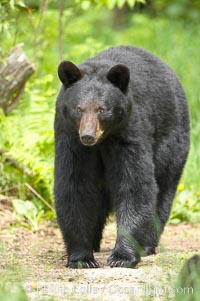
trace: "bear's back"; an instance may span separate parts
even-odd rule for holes
[[[142,48],[130,46],[115,46],[117,47],[112,47],[101,52],[95,56],[85,61],[84,64],[93,64],[100,65],[108,65],[111,67],[116,64],[124,64],[128,66],[130,70],[130,72],[136,75],[140,71],[145,70],[149,71],[151,67],[157,72],[161,71],[161,72],[165,71],[174,74],[174,73],[169,66],[165,64],[162,60]]]
[[[130,86],[137,90],[141,93],[142,91],[150,93],[150,95],[153,90],[153,97],[158,89],[172,89],[174,93],[176,89],[182,92],[183,90],[177,77],[173,70],[159,58],[141,48],[129,46],[115,46],[117,47],[112,47],[99,53],[99,54],[87,60],[80,65],[79,67],[86,66],[87,72],[94,73],[100,78],[104,75],[105,77],[107,71],[112,67],[117,64],[124,64],[129,68],[130,72]]]

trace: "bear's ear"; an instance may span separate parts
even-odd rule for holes
[[[129,69],[126,65],[120,64],[118,64],[116,65],[110,69],[107,75],[107,79],[114,85],[117,86],[124,94],[126,91],[129,83],[130,77],[130,73]]]
[[[67,87],[72,84],[81,79],[82,78],[82,74],[81,71],[76,65],[69,61],[63,61],[59,64],[58,69],[58,75],[61,81],[65,87]]]

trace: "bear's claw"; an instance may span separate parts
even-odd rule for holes
[[[74,269],[78,269],[93,268],[99,268],[99,265],[97,261],[93,259],[89,259],[91,260],[85,260],[69,261],[68,264],[67,263],[66,267]]]
[[[108,259],[107,263],[109,263],[107,264],[111,266],[109,267],[118,267],[133,268],[137,265],[140,260],[139,258],[135,257],[133,257],[129,259],[130,258],[125,258],[124,256],[124,258],[118,255],[112,254]]]

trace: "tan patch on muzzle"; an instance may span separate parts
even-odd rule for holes
[[[86,145],[92,145],[96,144],[96,143],[103,133],[103,129],[101,128],[100,123],[96,115],[91,113],[87,113],[82,116],[79,129],[79,136],[82,143]],[[90,143],[87,143],[86,135],[89,138],[88,141],[90,140]]]

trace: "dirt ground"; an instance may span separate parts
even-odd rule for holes
[[[167,225],[161,239],[157,254],[152,256],[143,257],[137,268],[133,269],[121,268],[111,268],[106,265],[107,259],[115,243],[116,232],[116,228],[114,220],[110,220],[105,229],[100,253],[95,253],[95,257],[100,264],[101,268],[95,269],[72,270],[65,267],[66,261],[66,256],[60,232],[55,222],[50,222],[44,221],[38,231],[34,232],[23,227],[18,224],[18,219],[9,204],[0,201],[0,276],[3,281],[8,282],[21,282],[30,298],[33,300],[37,298],[45,298],[51,296],[58,300],[174,300],[175,284],[178,273],[186,259],[199,252],[200,248],[200,225],[181,224],[177,225]],[[180,294],[185,293],[180,288]]]

